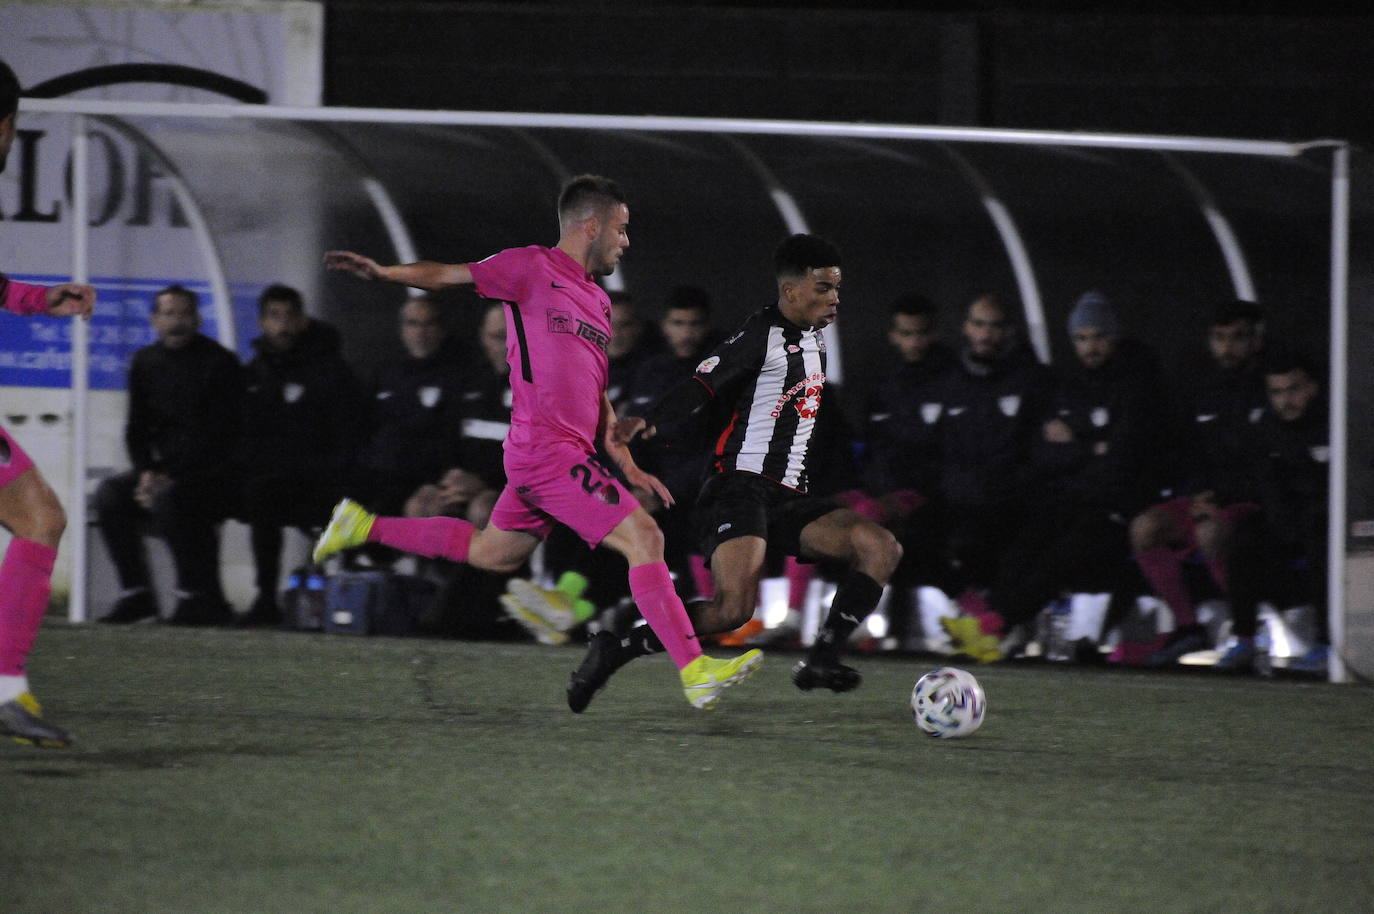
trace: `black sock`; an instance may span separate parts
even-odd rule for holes
[[[812,659],[838,660],[840,649],[859,624],[875,607],[882,595],[883,587],[872,578],[860,571],[850,569],[844,575],[839,584],[826,619],[818,632],[810,653]]]
[[[620,639],[621,646],[628,652],[630,658],[664,652],[664,647],[661,641],[650,626],[646,624],[632,628],[625,638]]]

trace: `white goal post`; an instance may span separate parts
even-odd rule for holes
[[[556,130],[594,131],[654,136],[685,133],[726,137],[799,137],[943,144],[944,149],[958,150],[974,144],[1098,151],[1141,150],[1165,155],[1194,154],[1306,160],[1330,174],[1329,226],[1330,418],[1329,590],[1332,680],[1348,679],[1344,661],[1347,549],[1347,408],[1351,165],[1349,144],[1334,139],[1298,143],[1238,139],[742,119],[406,110],[24,99],[21,111],[70,119],[71,164],[71,275],[80,282],[91,276],[89,239],[91,166],[87,137],[92,124],[104,121],[186,123],[239,121],[430,128],[507,128],[517,131]],[[72,551],[71,620],[88,618],[86,583],[87,489],[87,344],[84,327],[75,321],[72,333],[72,449],[68,549]],[[1033,263],[1017,230],[1016,215],[966,160],[957,163],[978,196],[1011,265],[1009,270],[1024,304],[1032,344],[1043,359],[1048,357],[1048,342]],[[1240,298],[1249,288],[1248,270],[1224,217],[1210,204],[1200,183],[1186,179],[1182,180],[1196,196]],[[376,180],[367,190],[395,249],[414,257],[413,245],[395,204]],[[797,231],[805,227],[805,218],[788,198],[787,189],[773,182],[770,190],[784,224]],[[231,335],[234,323],[222,275],[212,285],[220,328]],[[202,237],[211,233],[195,212],[193,192],[180,206]],[[201,237],[201,246],[213,248],[213,238]],[[766,165],[754,162],[766,182]]]

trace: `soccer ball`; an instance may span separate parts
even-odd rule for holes
[[[938,738],[951,738],[966,737],[978,729],[984,718],[986,707],[984,692],[974,676],[962,669],[947,667],[926,673],[918,680],[913,689],[910,702],[915,723],[927,735]]]

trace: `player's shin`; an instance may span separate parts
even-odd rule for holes
[[[629,568],[629,581],[631,593],[644,618],[679,670],[702,654],[691,622],[680,598],[676,592],[667,565],[661,561]]]
[[[810,654],[815,659],[837,660],[842,647],[864,618],[875,608],[881,597],[883,588],[876,580],[861,571],[849,569],[839,583],[827,617],[819,631]]]
[[[26,658],[33,644],[46,609],[51,587],[51,575],[56,556],[56,549],[27,539],[15,538],[11,542],[0,566],[0,675],[21,676],[24,672]]]
[[[468,557],[471,541],[476,528],[469,522],[459,518],[438,516],[434,517],[412,518],[379,517],[374,521],[367,541],[376,542],[407,552],[431,558],[444,558],[457,562],[465,562]]]

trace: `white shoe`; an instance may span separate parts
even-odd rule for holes
[[[558,590],[549,590],[538,586],[528,580],[516,578],[510,580],[507,585],[507,591],[528,611],[541,618],[549,628],[562,632],[566,632],[575,626],[577,621],[572,598]]]
[[[568,634],[550,626],[545,619],[528,609],[511,593],[500,595],[499,601],[505,613],[529,632],[539,643],[549,645],[560,645],[569,642]]]

